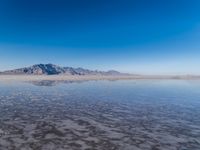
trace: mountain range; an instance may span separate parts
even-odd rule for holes
[[[22,74],[33,75],[61,75],[59,74],[68,75],[126,75],[128,74],[117,72],[119,71],[112,70],[106,71],[102,71],[92,70],[81,68],[65,67],[61,67],[57,65],[51,64],[35,64],[37,65],[33,65],[33,66],[16,69],[6,71],[2,72],[1,73],[1,74],[12,75],[18,75]]]

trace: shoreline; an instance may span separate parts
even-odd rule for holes
[[[200,80],[200,76],[178,76],[152,75],[127,75],[123,76],[111,75],[73,75],[0,75],[0,81],[41,81],[45,80],[54,81],[81,81],[100,80],[138,80],[142,79],[157,80],[169,80],[167,79],[176,80]]]

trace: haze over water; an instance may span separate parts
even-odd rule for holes
[[[0,83],[0,149],[13,150],[56,150],[69,149],[78,150],[200,150],[200,81],[168,80],[132,80],[124,81],[102,81],[70,82],[43,81],[41,82],[11,82],[7,83],[3,82]]]

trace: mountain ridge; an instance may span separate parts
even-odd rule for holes
[[[49,63],[47,64],[37,64],[27,67],[26,67],[0,72],[1,74],[14,75],[25,75],[23,74],[32,75],[61,75],[59,74],[68,75],[127,75],[129,74],[119,72],[114,70],[104,71],[92,70],[86,69],[79,67],[80,68],[67,67],[63,67],[53,64]]]

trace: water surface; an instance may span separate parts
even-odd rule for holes
[[[111,81],[63,82],[50,81],[34,82],[30,83],[26,82],[0,82],[0,150],[95,150],[200,150],[200,81],[168,80],[128,80],[126,81]]]

